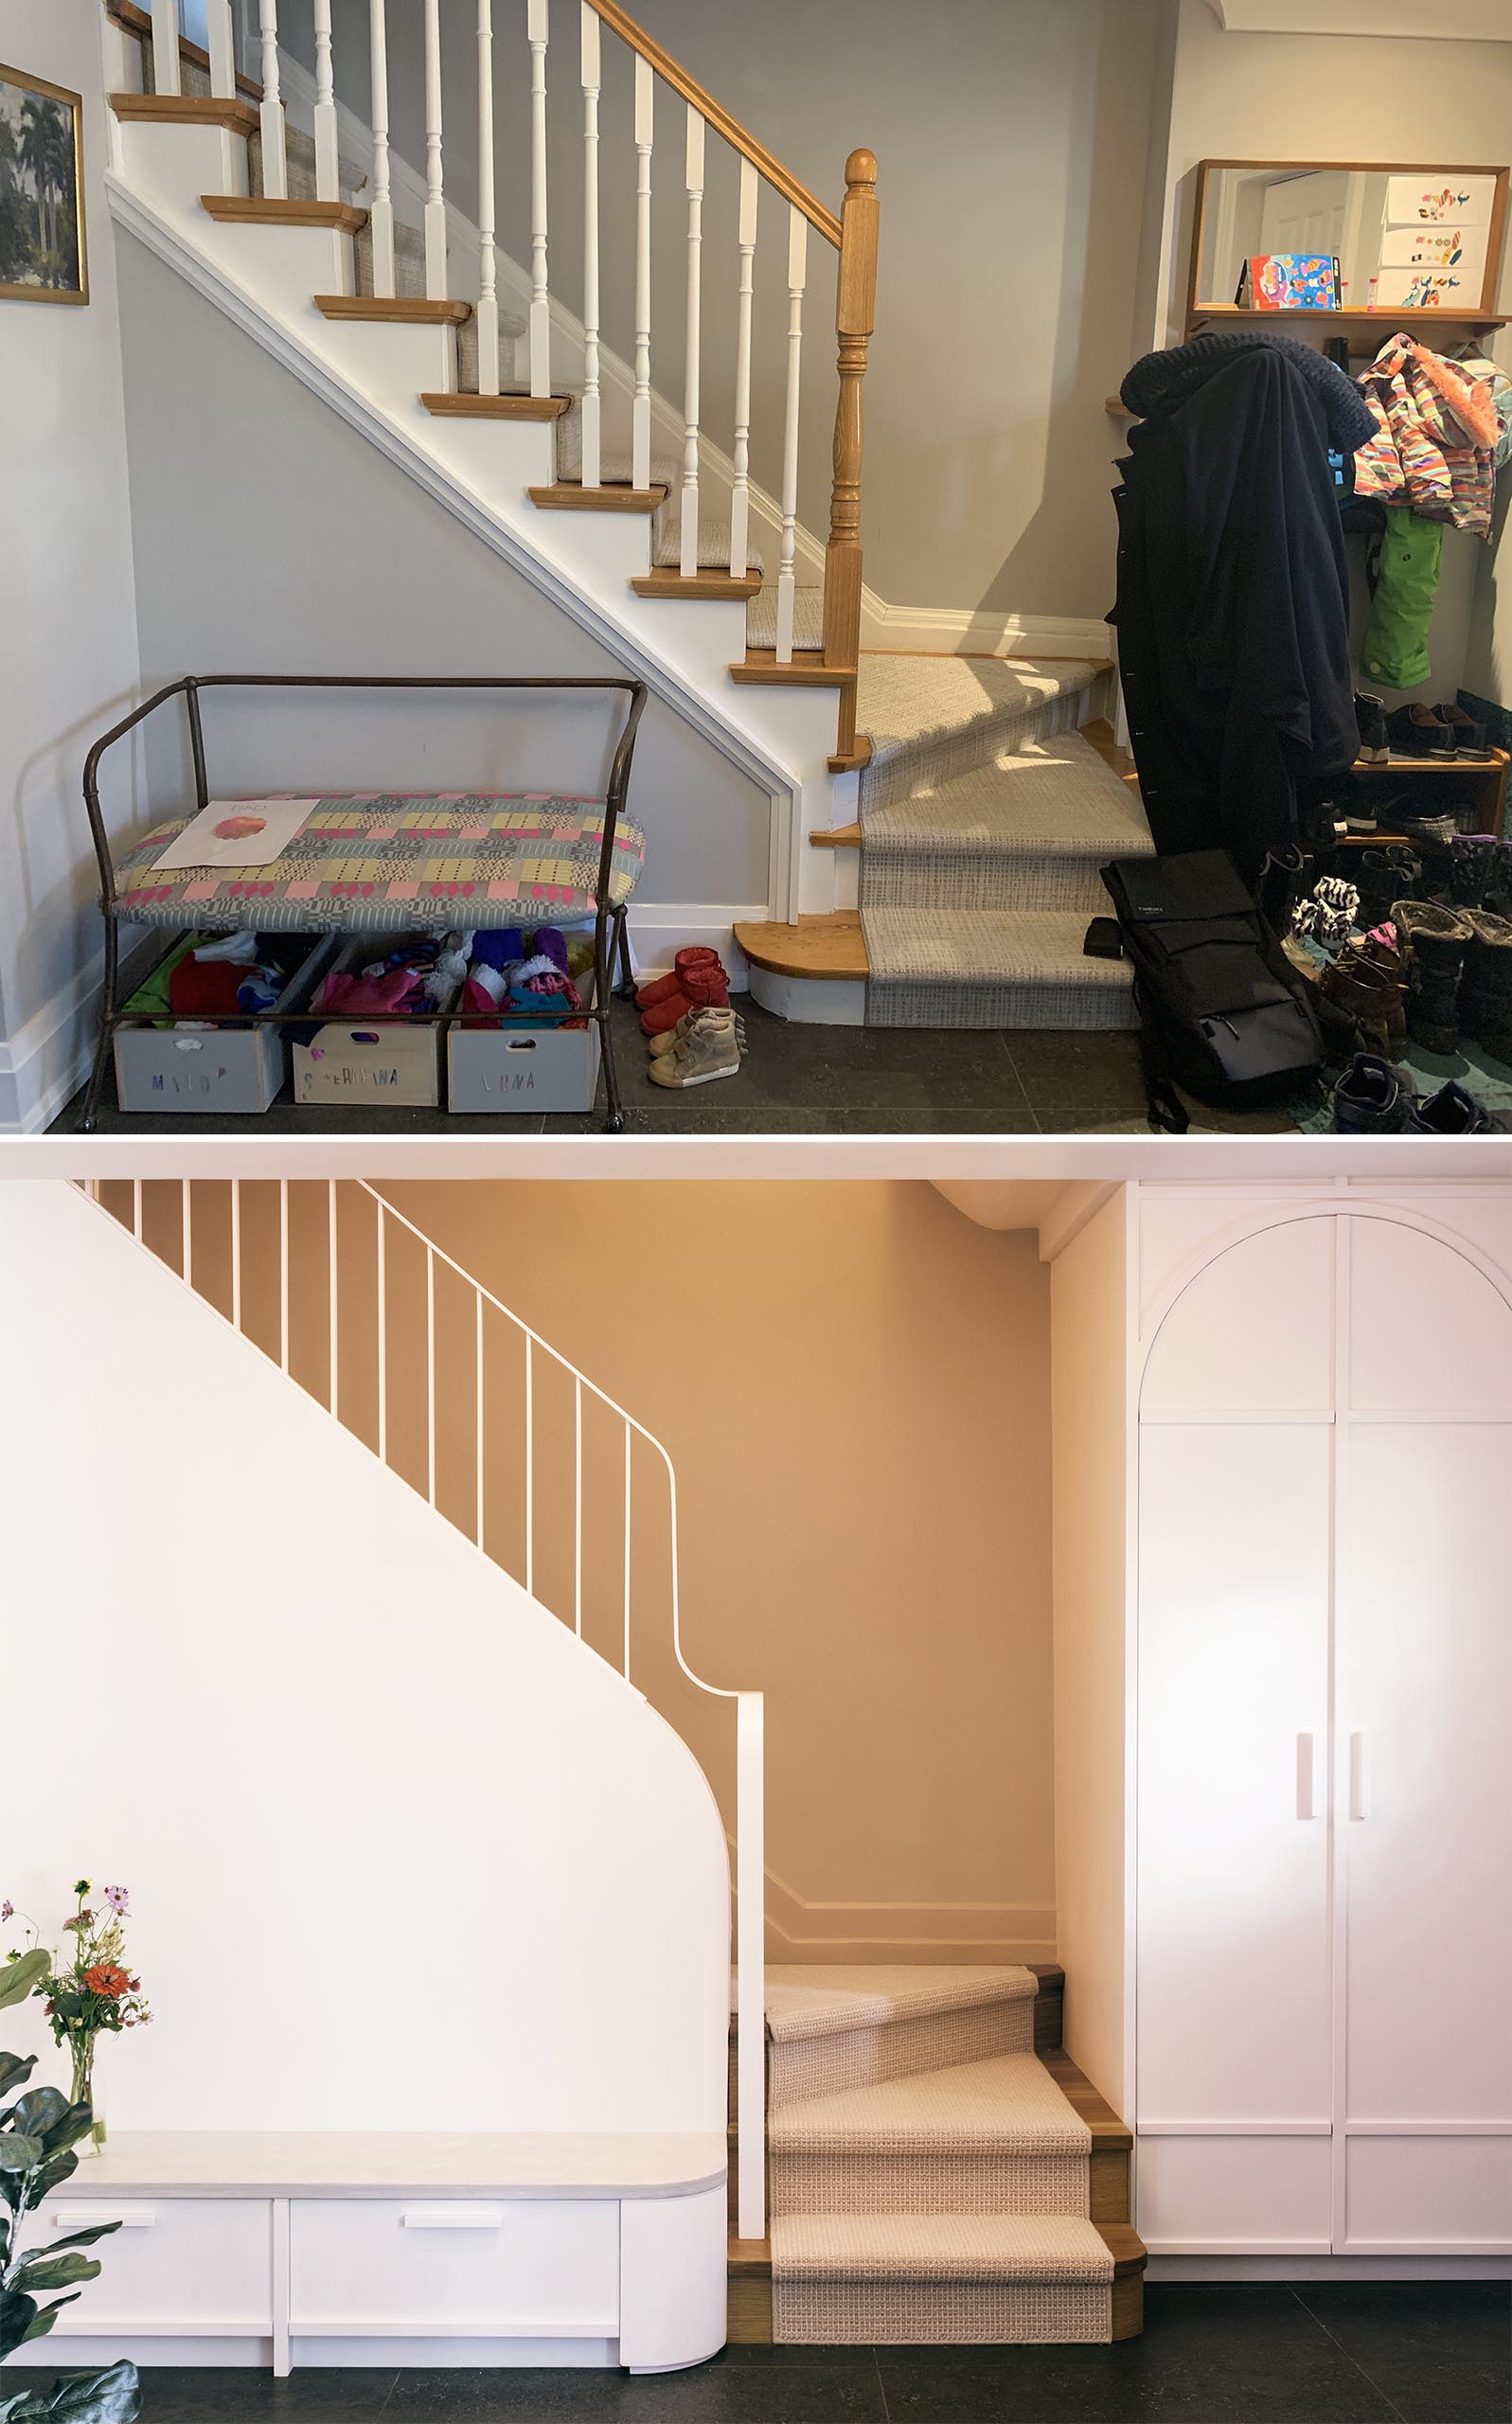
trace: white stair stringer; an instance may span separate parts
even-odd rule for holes
[[[834,689],[734,685],[728,668],[745,655],[745,610],[741,601],[638,598],[629,583],[652,569],[653,536],[649,516],[537,509],[525,491],[552,483],[554,435],[549,423],[435,417],[419,403],[420,392],[456,387],[456,348],[451,329],[329,319],[314,309],[313,293],[351,291],[351,275],[337,275],[331,231],[226,226],[203,210],[201,192],[221,189],[199,134],[222,141],[217,131],[129,122],[117,128],[121,172],[106,174],[110,207],[119,223],[605,648],[763,790],[772,801],[769,899],[772,915],[789,917],[832,906],[834,875],[825,854],[805,847],[808,832],[828,826],[837,779],[827,772],[835,727]]]

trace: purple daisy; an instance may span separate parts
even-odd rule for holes
[[[104,1890],[104,1898],[118,1917],[124,1917],[129,1915],[129,1889],[119,1885],[109,1885]]]

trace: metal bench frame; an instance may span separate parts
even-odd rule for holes
[[[94,742],[84,762],[83,795],[99,875],[101,910],[105,920],[105,960],[97,1049],[80,1123],[81,1133],[95,1129],[103,1077],[116,1031],[131,1021],[118,999],[119,923],[132,922],[116,895],[114,853],[99,802],[98,773],[105,752],[173,698],[185,701],[198,814],[210,801],[200,692],[218,687],[274,689],[557,690],[621,692],[629,703],[611,765],[595,906],[595,1003],[590,1014],[599,1030],[607,1102],[604,1130],[618,1133],[624,1123],[611,1025],[611,973],[617,961],[623,994],[631,994],[634,984],[627,934],[628,901],[614,906],[609,900],[615,835],[628,791],[635,736],[648,696],[646,684],[631,677],[521,676],[272,675],[222,673],[184,678],[166,686]],[[294,1012],[265,1012],[232,1020],[196,1021],[198,1027],[248,1027],[310,1023],[309,1007]],[[455,1011],[389,1019],[385,1023],[449,1029],[458,1017]]]

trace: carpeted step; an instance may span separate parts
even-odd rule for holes
[[[1112,2336],[1112,2255],[1093,2223],[1079,2217],[961,2214],[801,2214],[774,2219],[771,2230],[774,2337],[780,2342],[827,2344],[1012,2342],[1107,2342]]]
[[[871,738],[872,756],[861,777],[860,799],[863,822],[875,811],[906,797],[919,785],[940,786],[992,761],[1001,754],[1077,725],[1084,718],[1103,668],[1088,659],[1049,662],[954,656],[916,656],[863,652],[858,673],[857,726]]]
[[[861,914],[868,962],[867,1018],[871,1025],[980,1029],[1038,1028],[1075,1031],[1127,1028],[1136,1024],[1131,996],[1131,973],[1126,961],[1086,957],[1083,949],[1088,916],[1065,911],[953,911],[943,917],[932,910],[863,905]]]
[[[1032,2051],[1037,1977],[1019,1966],[884,1966],[834,1968],[804,1965],[768,1967],[766,1978],[770,2098],[773,2111],[799,2101],[1002,2054]]]
[[[1070,911],[1088,918],[1110,908],[1099,869],[1111,859],[1154,854],[1137,788],[1121,778],[1079,732],[1068,732],[1048,740],[1032,740],[981,767],[873,811],[863,822],[863,901],[868,909]]]
[[[747,604],[746,643],[750,649],[775,649],[777,633],[777,595],[775,583],[769,583]],[[797,649],[823,648],[823,591],[819,588],[796,588],[794,596],[793,645]]]
[[[728,522],[711,522],[701,515],[699,530],[698,561],[701,568],[729,570],[731,555],[731,528]],[[660,519],[653,543],[652,564],[657,569],[678,569],[681,564],[681,524],[677,518]],[[764,570],[760,549],[747,545],[746,571],[758,575]],[[663,515],[672,514],[671,498]]]
[[[1081,2216],[1089,2213],[1091,2132],[1042,2063],[1031,2053],[1014,2053],[805,2099],[774,2110],[770,2117],[769,2147],[773,2215],[991,2214]]]

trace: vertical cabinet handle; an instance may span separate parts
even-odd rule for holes
[[[1368,1816],[1368,1798],[1365,1740],[1362,1732],[1354,1732],[1349,1738],[1349,1816],[1352,1821],[1362,1821]]]
[[[1315,1787],[1314,1734],[1299,1733],[1296,1738],[1296,1815],[1299,1820],[1311,1820],[1316,1816]]]

